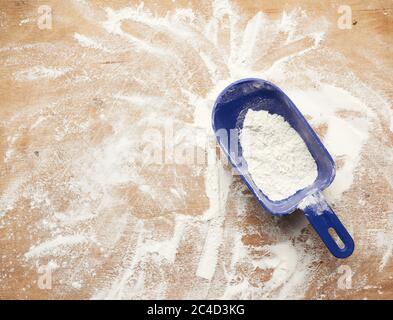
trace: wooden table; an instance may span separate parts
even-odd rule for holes
[[[63,1],[3,0],[0,5],[0,299],[181,298],[224,298],[393,299],[393,166],[393,75],[393,1],[346,1],[353,14],[349,24],[342,18],[346,11],[339,1],[235,1],[230,5],[223,1],[145,1],[143,5],[130,1],[77,0]],[[284,218],[274,218],[264,213],[238,177],[232,177],[226,164],[206,164],[205,154],[214,154],[214,142],[204,148],[206,134],[210,134],[210,110],[216,94],[231,81],[248,76],[266,77],[290,93],[318,92],[321,84],[328,84],[361,102],[368,109],[359,112],[346,105],[334,117],[355,125],[353,129],[356,154],[333,154],[338,166],[337,180],[349,186],[340,187],[333,185],[327,195],[334,208],[355,239],[356,251],[348,260],[338,260],[332,257],[299,212]],[[198,150],[201,162],[177,163],[172,151],[165,150],[168,158],[146,165],[145,147],[154,144],[159,149],[175,141],[189,147],[184,154]],[[329,141],[328,123],[318,123],[318,117],[307,117],[324,141]]]

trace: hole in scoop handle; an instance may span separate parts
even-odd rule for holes
[[[347,258],[354,252],[354,241],[350,235],[321,194],[317,193],[308,198],[301,204],[300,209],[302,209],[305,215],[326,246],[333,255],[338,258]],[[335,230],[336,233],[344,245],[344,247],[340,248],[335,240],[329,232],[331,228]]]

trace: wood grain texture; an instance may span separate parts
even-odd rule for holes
[[[302,31],[307,32],[325,18],[329,27],[320,48],[290,60],[293,70],[304,68],[304,90],[310,89],[314,83],[306,77],[306,68],[320,72],[322,80],[330,81],[336,73],[335,86],[346,88],[367,104],[373,114],[372,122],[355,171],[353,184],[332,205],[355,239],[356,251],[349,259],[342,261],[332,258],[299,212],[280,219],[265,214],[237,176],[232,179],[225,202],[217,202],[219,212],[226,212],[215,219],[205,219],[204,214],[212,203],[206,190],[205,165],[161,164],[146,166],[140,163],[141,146],[135,144],[152,127],[163,133],[162,119],[167,119],[176,131],[194,124],[195,111],[185,90],[201,98],[206,97],[219,80],[233,77],[225,64],[232,37],[229,20],[225,15],[218,23],[218,37],[215,45],[208,41],[199,27],[213,18],[211,1],[145,1],[142,10],[152,15],[124,19],[119,22],[123,35],[108,33],[108,12],[139,5],[133,1],[62,1],[2,0],[0,8],[0,299],[168,298],[234,298],[393,299],[393,202],[393,136],[391,119],[393,114],[393,1],[347,1],[353,12],[352,29],[342,30],[337,27],[339,1],[233,1],[243,29],[259,11],[270,25],[279,21],[283,13],[299,8],[307,14]],[[255,262],[267,256],[264,248],[282,242],[301,249],[311,260],[305,263],[306,277],[298,288],[285,294],[286,283],[271,291],[265,287],[278,267],[255,267]],[[279,33],[264,54],[256,57],[253,66],[258,70],[265,70],[281,58],[291,57],[313,45],[312,37],[286,43]],[[222,240],[218,248],[218,260],[211,280],[196,276],[210,229],[214,237],[216,229]],[[37,24],[40,5],[50,5],[52,12],[52,30],[40,29]],[[43,275],[41,266],[52,265],[52,288],[48,290],[38,287]],[[195,23],[185,13],[181,23],[174,23],[176,9],[190,9],[197,18]],[[346,267],[352,272],[352,284],[344,290],[338,284]],[[237,242],[247,249],[247,260],[234,257]],[[202,51],[216,62],[216,71],[212,72],[201,56]],[[342,119],[362,118],[358,113],[344,110],[338,116]],[[324,123],[314,127],[323,140],[328,128]],[[178,36],[181,31],[192,32],[193,37]],[[346,160],[337,158],[337,167],[344,166]],[[290,86],[292,81],[287,79],[277,85]],[[240,286],[247,281],[247,289],[243,295]],[[227,291],[238,284],[240,292]]]

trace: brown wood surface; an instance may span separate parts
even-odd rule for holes
[[[218,249],[218,261],[212,279],[204,279],[196,275],[208,230],[216,220],[203,220],[203,214],[210,207],[204,179],[205,167],[170,164],[143,166],[133,161],[132,141],[148,128],[143,119],[171,119],[179,129],[192,124],[194,111],[182,89],[204,97],[215,84],[192,45],[201,39],[176,39],[167,27],[158,28],[133,19],[122,20],[121,27],[126,34],[142,40],[145,46],[168,48],[176,52],[172,62],[163,65],[160,55],[137,48],[125,39],[107,32],[102,24],[107,20],[106,6],[115,10],[137,6],[138,2],[121,0],[62,1],[2,0],[0,6],[0,197],[0,299],[88,299],[94,297],[139,298],[224,298],[227,287],[246,280],[250,289],[230,296],[236,298],[377,299],[393,299],[393,165],[393,127],[385,104],[393,111],[393,1],[346,1],[353,11],[353,29],[343,31],[337,27],[339,1],[233,1],[241,18],[247,21],[261,10],[270,21],[277,21],[284,11],[300,8],[306,12],[308,22],[323,16],[330,25],[320,49],[332,55],[306,54],[296,60],[311,68],[322,67],[337,75],[336,85],[349,88],[354,78],[365,86],[358,99],[375,101],[375,105],[366,104],[376,115],[356,169],[352,185],[332,206],[354,236],[357,251],[343,262],[332,257],[299,212],[280,220],[265,214],[236,176],[231,183],[226,201],[218,205],[225,214],[222,224],[222,241]],[[264,286],[272,277],[275,268],[255,268],[241,259],[231,267],[236,241],[240,241],[254,260],[266,254],[260,250],[263,246],[289,241],[314,256],[300,289],[293,293],[278,295],[285,286],[266,292]],[[191,8],[198,19],[210,20],[212,13],[211,1],[149,1],[144,2],[144,10],[150,10],[154,19],[172,14],[179,8]],[[182,218],[186,222],[173,257],[147,256],[138,256],[138,248],[155,242],[164,256]],[[261,68],[310,45],[306,40],[289,46],[278,41],[260,62]],[[51,6],[53,15],[52,30],[42,30],[37,26],[38,8],[44,4]],[[39,288],[40,268],[51,261],[54,265],[51,290]],[[219,61],[229,30],[222,23],[219,32],[220,51],[213,51],[206,40],[203,49]],[[344,289],[338,285],[341,275],[340,266],[348,267],[353,275],[351,287]],[[32,247],[56,239],[60,242],[32,257],[25,256]],[[76,42],[75,34],[84,35],[102,44],[94,49]],[[119,94],[139,95],[143,101],[133,105],[115,97]],[[62,72],[59,76],[45,77],[45,67]],[[322,138],[327,129],[321,126],[315,128]],[[74,236],[87,235],[89,239],[78,242]],[[354,116],[343,111],[342,118]],[[67,239],[75,242],[67,246]]]

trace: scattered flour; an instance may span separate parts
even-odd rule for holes
[[[322,125],[327,125],[327,131],[323,139],[323,143],[332,155],[335,160],[342,159],[342,164],[337,169],[336,176],[332,184],[324,193],[330,201],[334,202],[339,200],[344,192],[348,190],[352,185],[354,178],[355,171],[358,166],[363,148],[366,141],[368,140],[370,128],[375,116],[374,112],[362,101],[346,90],[326,83],[320,83],[316,89],[298,90],[292,88],[287,92],[292,101],[295,103],[303,114],[311,118],[310,124],[314,127],[318,127]],[[339,117],[340,113],[347,113],[351,116],[343,117]],[[319,76],[311,72],[313,79]]]
[[[67,73],[71,71],[71,69],[69,68],[51,68],[44,66],[36,66],[29,69],[17,72],[14,75],[15,80],[20,81],[30,81],[47,78],[48,79],[55,79],[66,74]]]
[[[163,15],[151,11],[142,4],[136,7],[105,9],[84,0],[73,0],[73,4],[93,29],[85,36],[82,28],[69,36],[79,45],[41,43],[7,47],[0,50],[19,66],[13,76],[20,81],[57,78],[72,69],[76,75],[66,80],[67,92],[55,105],[41,105],[45,115],[31,113],[37,106],[26,106],[29,112],[4,121],[6,134],[13,135],[11,129],[30,120],[29,141],[51,136],[41,131],[45,128],[61,129],[61,140],[42,141],[49,149],[32,158],[38,163],[27,170],[18,168],[34,150],[20,151],[15,143],[9,143],[4,162],[13,166],[0,197],[0,228],[9,234],[10,220],[23,224],[26,212],[38,222],[29,226],[23,240],[30,245],[32,234],[36,240],[33,246],[20,258],[33,267],[54,255],[59,263],[56,277],[69,285],[53,288],[52,297],[68,297],[67,288],[79,288],[94,298],[221,298],[303,298],[314,275],[321,275],[317,291],[324,290],[327,277],[314,268],[320,260],[320,252],[308,247],[313,240],[302,232],[307,223],[292,224],[289,231],[261,216],[250,216],[250,201],[244,193],[233,194],[239,186],[222,163],[209,163],[194,176],[183,179],[184,170],[173,165],[164,178],[165,168],[150,169],[139,165],[137,143],[144,125],[160,127],[164,121],[175,118],[180,125],[211,133],[210,120],[212,104],[220,91],[233,81],[247,77],[264,78],[280,85],[315,127],[327,125],[326,135],[320,137],[335,159],[341,160],[334,183],[328,190],[337,199],[351,187],[372,124],[370,112],[382,110],[368,88],[357,87],[358,79],[347,79],[348,68],[339,73],[329,69],[329,61],[341,62],[345,57],[328,59],[322,47],[329,27],[326,18],[310,17],[302,10],[283,12],[281,17],[273,18],[260,12],[249,18],[228,0],[212,1],[210,18],[190,9],[170,11]],[[126,63],[95,66],[91,61],[107,50],[115,61],[124,61],[124,52],[133,59]],[[199,212],[185,212],[185,203],[190,204],[198,195],[207,205]],[[54,57],[64,61],[64,67],[51,68],[40,63]],[[92,110],[92,126],[80,128],[87,106]],[[388,267],[391,260],[391,246],[386,246],[380,269]],[[205,150],[209,158],[215,158],[215,143]],[[55,205],[65,199],[71,201],[64,209]],[[33,181],[40,181],[41,187],[30,190]],[[13,254],[5,244],[3,258]],[[312,61],[326,60],[327,65],[316,66]],[[257,237],[254,244],[247,244],[247,237]],[[205,149],[205,142],[194,141],[197,146]],[[25,68],[29,56],[36,58]],[[359,238],[364,237],[364,231],[357,229]],[[8,282],[3,285],[14,288],[14,283]],[[389,176],[389,170],[384,170],[383,176]],[[80,46],[93,49],[80,51]],[[257,236],[266,232],[268,237]],[[95,111],[100,117],[94,120]]]
[[[81,235],[64,236],[60,235],[60,236],[40,244],[31,247],[28,252],[24,253],[26,258],[38,257],[49,253],[53,253],[53,250],[60,246],[71,246],[88,241],[85,236]]]
[[[282,116],[264,111],[254,111],[250,109],[246,115],[242,131],[240,137],[243,151],[243,155],[248,165],[248,170],[255,183],[268,198],[274,201],[282,200],[292,195],[298,191],[312,184],[317,179],[317,166],[306,145],[299,135]]]
[[[79,44],[83,47],[101,50],[105,52],[110,52],[112,51],[103,46],[103,44],[98,41],[97,40],[84,35],[83,34],[75,33],[74,35],[74,39],[77,40]]]

